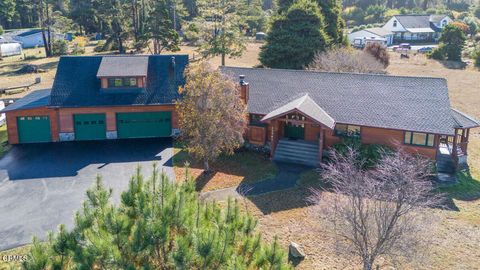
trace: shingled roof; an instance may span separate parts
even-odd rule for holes
[[[343,73],[332,73],[308,71],[230,67],[221,67],[222,72],[236,78],[240,75],[245,75],[245,81],[249,82],[249,94],[248,109],[249,113],[265,115],[307,94],[320,107],[337,123],[395,129],[442,134],[453,135],[454,128],[457,124],[452,116],[446,80],[441,78],[407,77],[383,75]]]
[[[149,56],[128,56],[128,58],[138,57],[141,59],[148,58],[148,64],[146,84],[145,89],[138,89],[134,91],[121,91],[122,89],[103,91],[100,88],[100,79],[96,78],[103,56],[69,56],[61,57],[58,66],[57,72],[51,93],[50,106],[59,107],[109,106],[124,105],[140,105],[173,104],[174,100],[179,98],[178,87],[184,85],[184,78],[183,73],[188,61],[188,55],[153,55]]]
[[[97,74],[97,77],[142,77],[147,76],[148,68],[149,56],[107,56],[102,58]]]
[[[29,109],[48,106],[47,105],[49,104],[49,99],[51,90],[49,89],[44,89],[40,90],[36,90],[31,92],[24,97],[16,101],[12,104],[6,107],[1,111],[2,113],[10,111],[19,110]]]

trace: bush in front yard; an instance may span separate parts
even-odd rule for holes
[[[441,45],[440,45],[431,52],[427,54],[427,57],[436,60],[445,60],[445,56],[444,47]]]
[[[342,155],[346,155],[348,153],[349,149],[353,149],[357,151],[361,160],[365,162],[364,166],[367,168],[371,168],[375,166],[384,153],[388,153],[392,152],[392,149],[386,146],[377,144],[362,144],[360,139],[354,138],[349,138],[345,137],[347,138],[343,138],[341,143],[338,143],[332,146],[333,150]]]
[[[28,260],[23,263],[24,269],[55,269],[59,270],[74,269],[231,269],[293,269],[287,261],[286,252],[278,246],[276,241],[269,245],[263,242],[255,229],[257,221],[254,217],[241,213],[236,202],[229,200],[226,208],[220,208],[219,204],[201,202],[194,188],[193,180],[186,173],[186,181],[181,184],[174,183],[164,174],[159,174],[154,166],[154,172],[148,180],[143,177],[139,168],[130,181],[128,190],[121,194],[121,202],[117,204],[111,202],[112,190],[105,187],[99,177],[94,187],[87,191],[86,199],[81,210],[76,214],[74,229],[69,231],[61,225],[58,233],[50,235],[48,242],[42,243],[34,239]]]

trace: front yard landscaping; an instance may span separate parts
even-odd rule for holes
[[[184,150],[179,143],[176,143],[174,149],[175,153],[173,159],[174,170],[177,181],[183,181],[185,177],[185,164],[189,163],[189,173],[196,180],[197,186],[197,190],[203,192],[225,188],[235,187],[241,184],[246,184],[269,179],[275,176],[277,172],[277,168],[274,163],[270,161],[268,157],[254,152],[241,150],[232,155],[222,155],[216,161],[211,163],[212,173],[204,174],[203,163],[195,160]]]

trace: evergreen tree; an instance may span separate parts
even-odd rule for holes
[[[466,37],[463,31],[458,27],[454,25],[448,24],[450,25],[445,26],[443,30],[442,29],[442,34],[440,38],[441,46],[442,50],[446,56],[448,60],[461,61],[461,56],[462,50],[465,45]]]
[[[324,31],[323,17],[317,4],[310,0],[299,0],[290,6],[285,12],[281,12],[273,18],[271,29],[267,36],[265,45],[262,46],[259,58],[262,64],[268,67],[277,68],[301,69],[311,63],[314,57],[315,53],[323,51],[329,46],[330,40],[328,36]]]
[[[109,37],[106,43],[115,43],[118,47],[119,53],[125,53],[125,41],[129,38],[132,31],[130,15],[129,0],[115,0],[103,1],[99,0],[94,6],[98,13],[97,17],[101,26],[102,32],[108,33]]]
[[[169,11],[171,7],[171,1],[167,0],[156,0],[151,2],[150,11],[148,15],[147,29],[147,36],[153,40],[153,54],[160,54],[164,50],[175,51],[179,51],[180,38],[175,28],[174,17],[173,19]]]
[[[15,0],[0,0],[0,23],[1,25],[5,25],[6,27],[10,26],[14,18],[15,14]]]
[[[225,61],[226,57],[238,57],[242,55],[246,48],[245,45],[245,39],[240,29],[240,19],[237,13],[239,2],[237,1],[221,0],[198,0],[199,10],[201,17],[200,23],[205,28],[202,30],[203,36],[203,43],[200,49],[201,54],[205,57],[221,56],[221,65],[225,65]]]
[[[344,33],[345,23],[341,16],[342,10],[341,2],[338,0],[317,0],[324,18],[324,22],[326,27],[325,31],[330,38],[332,44],[341,44],[345,42],[345,37]]]
[[[154,171],[151,177],[145,181],[139,169],[130,181],[128,190],[122,193],[120,205],[110,202],[112,190],[104,187],[99,178],[94,187],[87,191],[87,196],[82,209],[75,215],[75,227],[69,232],[61,225],[57,234],[51,234],[45,244],[34,239],[29,255],[29,259],[23,263],[23,268],[28,270],[39,269],[55,269],[59,270],[74,269],[280,269],[293,269],[288,263],[286,254],[278,245],[276,241],[271,245],[266,245],[255,231],[257,221],[250,215],[241,213],[236,202],[229,200],[227,206],[223,209],[214,202],[206,203],[199,201],[192,178],[187,175],[184,183],[178,184],[171,180],[164,174],[159,174],[154,166]]]

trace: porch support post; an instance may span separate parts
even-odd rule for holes
[[[458,158],[457,145],[458,133],[458,129],[455,128],[454,135],[452,151],[452,156],[456,164],[457,162],[458,164]]]
[[[270,154],[272,159],[278,142],[278,121],[274,120],[273,119],[270,123],[271,127],[271,139],[270,137],[271,143],[271,152]]]
[[[324,130],[322,126],[320,124],[320,128],[319,141],[319,145],[318,162],[320,166],[322,162],[323,153],[324,137]]]
[[[470,129],[466,129],[465,131],[464,129],[464,154],[467,155],[468,155],[468,145]]]

